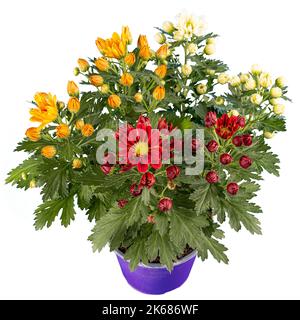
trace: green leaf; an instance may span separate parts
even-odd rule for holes
[[[258,129],[271,132],[278,131],[286,131],[286,125],[285,120],[282,116],[274,115],[269,115],[259,122],[257,124]]]
[[[246,201],[242,201],[242,199],[236,196],[234,198],[232,197],[227,199],[225,205],[227,214],[229,218],[229,223],[232,228],[236,231],[240,230],[242,225],[252,234],[261,234],[261,229],[259,220],[251,213],[260,213],[261,211],[260,207],[252,203]]]
[[[23,176],[25,175],[35,176],[39,174],[39,167],[42,163],[40,158],[30,158],[25,160],[19,165],[8,173],[8,176],[5,181],[7,183],[17,184],[18,188],[23,186],[19,183],[23,180]]]
[[[66,227],[71,223],[71,221],[75,219],[75,215],[76,213],[74,207],[74,198],[75,197],[71,196],[67,198],[66,199],[63,204],[63,208],[61,216],[61,224]]]
[[[161,213],[157,213],[155,216],[155,224],[154,226],[157,231],[158,231],[161,236],[163,236],[168,232],[169,226],[169,219],[167,215],[168,214]]]
[[[74,220],[75,217],[74,202],[73,196],[71,196],[66,198],[46,201],[37,208],[35,212],[35,229],[39,230],[46,226],[50,227],[61,210],[62,210],[61,220],[61,224],[66,227],[70,224],[71,220]]]
[[[142,200],[145,205],[148,206],[150,202],[150,189],[146,188],[143,188],[141,198],[142,196]]]
[[[97,198],[92,202],[92,204],[86,214],[88,215],[88,219],[91,223],[93,220],[97,221],[98,220],[107,213],[107,210],[105,205],[104,202]]]
[[[114,188],[118,188],[118,189],[128,180],[132,180],[133,178],[138,176],[138,174],[137,173],[132,171],[118,174],[106,175],[103,174],[101,170],[98,167],[93,169],[94,170],[88,173],[85,173],[76,178],[76,181],[84,185],[97,186],[97,189],[104,191],[108,189]]]
[[[131,199],[126,206],[122,209],[121,210],[125,211],[126,219],[126,224],[128,227],[139,221],[140,221],[143,217],[146,222],[146,217],[148,212],[147,208],[144,206],[143,202],[142,197],[136,197],[132,199]]]
[[[224,252],[227,250],[225,247],[216,240],[212,238],[207,237],[202,230],[202,228],[208,226],[208,220],[203,216],[195,216],[191,210],[187,210],[182,208],[176,208],[170,217],[170,238],[173,243],[179,246],[183,244],[189,244],[193,248],[197,249],[198,253],[204,261],[208,256],[208,250],[218,262],[223,261],[224,263],[228,263],[228,259]]]
[[[93,188],[87,185],[80,185],[79,188],[77,195],[78,195],[78,205],[80,208],[81,209],[89,208],[93,197]]]
[[[30,153],[38,150],[45,146],[50,145],[56,145],[59,144],[52,139],[46,139],[42,138],[41,140],[35,142],[30,140],[26,138],[23,141],[19,142],[17,146],[14,151],[25,151]]]
[[[44,185],[42,191],[43,196],[43,200],[54,199],[61,197],[66,197],[68,194],[67,175],[68,177],[68,164],[59,162],[54,160],[50,160],[45,162],[41,165],[40,170],[42,171],[43,175],[42,181]]]
[[[159,256],[161,264],[166,266],[170,272],[173,268],[173,262],[177,260],[176,255],[176,250],[174,246],[170,240],[168,235],[166,233],[163,237],[159,232],[155,231],[150,236],[147,241],[146,245],[147,255],[150,261],[154,260]]]
[[[101,251],[102,249],[111,239],[125,223],[126,219],[126,215],[121,212],[115,210],[110,213],[106,214],[97,221],[92,234],[89,238],[92,242],[94,251]]]
[[[215,196],[212,192],[211,184],[206,183],[208,182],[204,182],[199,185],[199,187],[190,195],[190,199],[195,202],[195,208],[196,212],[198,215],[202,213],[206,212],[210,205],[211,201],[211,199]]]
[[[134,270],[140,262],[141,260],[144,264],[148,264],[148,259],[146,254],[145,243],[146,240],[142,238],[137,238],[133,244],[129,247],[124,256],[125,260],[130,260],[130,265],[129,263],[130,269],[131,271],[135,271]]]

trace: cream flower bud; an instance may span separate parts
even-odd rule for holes
[[[186,64],[185,64],[181,66],[181,71],[184,76],[188,77],[192,72],[192,67],[190,65]]]
[[[272,139],[274,137],[275,133],[274,132],[270,132],[266,131],[264,133],[264,137],[267,139]]]
[[[276,98],[272,98],[271,100],[270,98],[270,104],[273,106],[278,105],[280,102],[280,100]]]
[[[218,77],[218,83],[222,84],[226,84],[230,79],[230,77],[225,73],[221,73]]]
[[[285,106],[281,104],[279,104],[274,106],[273,107],[273,112],[277,115],[281,115],[283,114],[285,110]]]
[[[173,23],[169,21],[165,21],[162,26],[162,28],[165,32],[170,33],[172,33],[174,30],[175,29]]]
[[[239,112],[238,111],[233,109],[234,110],[230,110],[228,113],[229,118],[231,116],[239,116]]]
[[[223,105],[224,103],[224,98],[222,97],[217,97],[215,100],[215,104],[218,105]]]
[[[229,82],[231,86],[235,87],[239,86],[241,82],[239,76],[235,76],[231,77],[231,78]]]
[[[207,55],[211,55],[215,53],[215,45],[213,44],[207,44],[204,48],[204,53]]]
[[[254,90],[256,87],[256,82],[253,78],[249,78],[244,85],[244,88],[247,90]]]
[[[250,98],[250,100],[253,104],[260,105],[262,103],[263,99],[263,97],[259,94],[252,94]]]
[[[216,71],[212,69],[206,69],[206,73],[211,76],[214,76]]]
[[[196,86],[196,90],[199,95],[204,94],[207,92],[207,85],[203,83],[201,83]]]
[[[241,83],[245,83],[249,78],[249,75],[247,74],[240,74],[240,77],[239,75]]]
[[[277,78],[275,82],[278,87],[282,89],[283,88],[286,86],[286,81],[284,77],[280,77],[278,78]]]
[[[206,44],[215,44],[215,38],[209,38],[206,40]]]
[[[270,94],[272,98],[280,98],[282,95],[282,89],[278,87],[273,87],[272,89],[271,87]]]
[[[252,74],[257,75],[261,74],[262,70],[260,66],[256,64],[254,64],[253,66],[252,64],[251,70]]]
[[[190,43],[187,47],[187,52],[192,55],[196,53],[198,48],[196,44],[192,43]]]
[[[159,44],[163,44],[166,40],[166,38],[164,34],[160,33],[156,33],[155,36],[155,41],[159,43]]]
[[[267,88],[271,86],[272,84],[272,79],[269,73],[262,73],[259,78],[259,82],[262,87]]]
[[[178,30],[179,31],[176,31],[173,33],[173,37],[175,41],[179,41],[183,40],[184,36],[184,33],[183,32]]]

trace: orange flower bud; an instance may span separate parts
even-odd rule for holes
[[[108,97],[108,101],[107,101],[109,106],[114,109],[120,107],[121,103],[121,100],[119,96],[114,94]]]
[[[141,47],[149,46],[147,38],[145,35],[140,35],[138,39],[138,43],[137,44],[138,48],[143,48]]]
[[[44,147],[41,149],[41,154],[45,157],[49,159],[53,158],[56,154],[56,149],[53,145],[49,145]]]
[[[80,120],[77,120],[75,124],[75,128],[78,130],[81,130],[84,125],[84,121],[82,119],[78,119]]]
[[[155,69],[154,73],[159,77],[162,79],[166,76],[167,70],[167,69],[166,65],[163,64],[159,66]]]
[[[79,94],[79,89],[75,82],[73,81],[68,81],[67,90],[67,91],[70,97],[71,96],[78,96]]]
[[[100,75],[91,75],[89,78],[91,84],[97,87],[100,87],[103,83],[104,80],[103,79]]]
[[[88,137],[92,135],[94,133],[94,129],[92,125],[90,124],[86,124],[82,127],[81,132],[84,137]]]
[[[125,63],[129,66],[132,66],[135,62],[136,60],[135,55],[132,51],[132,53],[128,53],[125,57],[124,59]]]
[[[30,140],[34,142],[38,141],[38,139],[39,141],[41,137],[40,134],[40,128],[32,127],[27,129],[25,134],[29,139]]]
[[[95,64],[97,68],[101,71],[107,71],[109,68],[109,61],[104,58],[99,58],[95,60]]]
[[[167,58],[169,54],[169,49],[167,44],[162,45],[156,52],[156,55],[158,58],[163,60]]]
[[[122,29],[121,37],[122,41],[123,41],[128,44],[131,44],[132,42],[132,36],[128,26],[123,26]]]
[[[120,81],[120,83],[121,85],[130,87],[133,83],[134,79],[130,73],[125,73],[121,76]]]
[[[56,127],[56,133],[57,137],[62,138],[68,138],[70,134],[70,130],[68,126],[69,125],[63,124],[61,124]]]
[[[80,169],[82,166],[82,161],[80,159],[76,158],[77,159],[73,159],[72,164],[72,168],[75,169]]]
[[[143,46],[142,48],[141,46],[139,53],[139,57],[146,61],[150,59],[152,55],[151,51],[149,46]]]
[[[143,101],[143,97],[141,93],[139,92],[135,94],[134,97],[135,101],[138,103],[142,102]]]
[[[85,72],[89,69],[89,65],[88,61],[84,60],[86,59],[79,58],[78,61],[78,65],[81,72]]]
[[[164,99],[165,97],[165,88],[162,86],[158,86],[154,89],[153,94],[154,99],[159,101]]]
[[[68,102],[68,109],[70,112],[77,113],[79,111],[80,107],[80,102],[78,98],[72,97],[71,97]]]

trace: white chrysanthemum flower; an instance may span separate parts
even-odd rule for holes
[[[203,32],[204,27],[204,23],[202,19],[199,17],[186,13],[181,13],[178,17],[177,29],[182,33],[183,33],[185,38],[189,38],[193,36],[193,35],[200,36]]]

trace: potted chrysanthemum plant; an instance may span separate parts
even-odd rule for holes
[[[81,88],[73,81],[68,82],[67,91],[70,97],[66,104],[49,93],[37,92],[34,97],[30,120],[38,124],[26,130],[26,138],[18,144],[16,151],[27,151],[30,157],[10,172],[6,182],[21,188],[40,187],[43,202],[35,211],[35,229],[49,228],[57,217],[66,228],[74,219],[78,206],[94,226],[90,238],[94,250],[100,251],[107,243],[111,250],[116,252],[123,274],[132,286],[145,293],[159,294],[176,288],[187,279],[196,255],[204,260],[211,254],[217,261],[227,263],[226,248],[221,242],[224,236],[221,225],[227,222],[237,232],[243,227],[253,234],[261,234],[260,222],[256,216],[262,209],[252,201],[260,187],[258,183],[264,171],[278,176],[279,160],[266,142],[278,132],[286,130],[283,100],[288,100],[286,83],[281,76],[273,81],[270,75],[255,64],[249,72],[229,75],[223,62],[211,58],[215,50],[215,34],[203,32],[202,19],[182,13],[176,23],[165,22],[155,37],[160,46],[156,51],[152,50],[145,35],[139,35],[136,46],[131,47],[132,37],[128,27],[123,27],[120,35],[115,32],[110,39],[97,38],[96,44],[101,56],[79,60],[74,74],[81,77]]]

